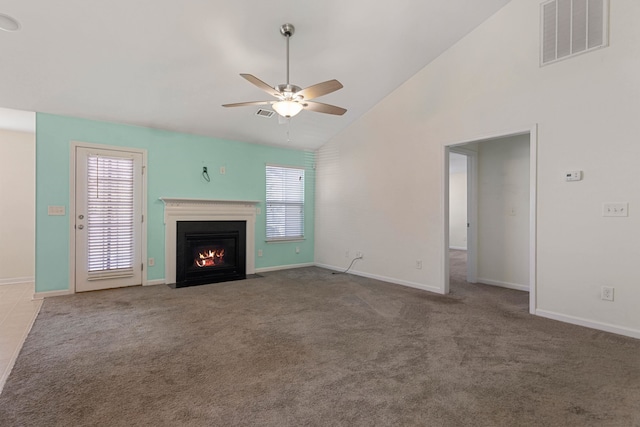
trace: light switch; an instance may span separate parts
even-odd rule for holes
[[[65,214],[65,206],[50,206],[52,205],[48,206],[48,215],[51,216],[64,216]]]
[[[603,211],[602,215],[605,217],[628,217],[628,203],[607,203],[603,204]]]

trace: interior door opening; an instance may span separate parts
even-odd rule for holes
[[[535,311],[535,249],[536,129],[525,132],[520,132],[445,146],[445,280],[445,294],[453,287],[477,283],[520,290],[529,292],[530,313]]]

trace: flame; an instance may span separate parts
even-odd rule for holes
[[[209,249],[203,253],[199,253],[197,258],[194,261],[197,267],[209,267],[218,265],[223,264],[224,260],[225,249],[219,249],[213,250]]]

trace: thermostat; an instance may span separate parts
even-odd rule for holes
[[[565,179],[567,182],[572,181],[578,181],[582,180],[582,171],[567,171],[565,175]]]

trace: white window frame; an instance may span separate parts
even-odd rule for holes
[[[276,242],[299,241],[304,239],[305,213],[305,167],[287,166],[270,164],[266,164],[265,171],[265,223],[266,242]],[[289,224],[286,217],[287,213],[285,211],[285,223],[280,226],[285,229],[275,235],[270,230],[275,222],[273,210],[274,207],[279,207],[285,209],[298,207],[300,214],[299,218],[294,218],[299,221],[298,226]],[[269,179],[269,168],[284,170],[295,171],[297,176],[301,178],[301,188],[296,188],[296,183],[292,181],[288,182],[274,182]],[[284,185],[280,189],[281,196],[277,197],[270,196],[270,185]],[[296,234],[289,234],[292,230]],[[295,232],[299,230],[299,234]]]

